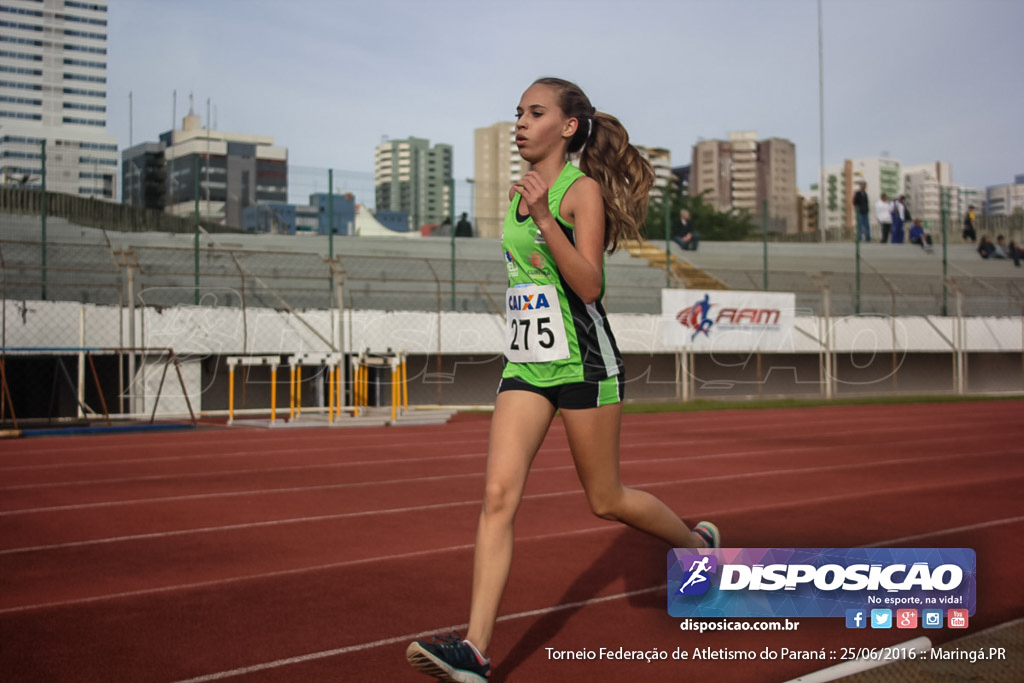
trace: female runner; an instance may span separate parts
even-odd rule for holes
[[[612,253],[623,239],[638,238],[653,180],[653,168],[628,141],[628,133],[615,117],[596,111],[578,85],[559,79],[542,77],[525,91],[517,108],[516,143],[520,154],[532,169],[510,189],[511,204],[503,226],[502,244],[510,283],[507,300],[506,360],[492,418],[484,495],[476,539],[470,615],[465,639],[456,634],[410,643],[406,655],[413,667],[447,682],[474,683],[486,681],[490,671],[488,651],[512,561],[514,520],[532,463],[556,412],[561,411],[573,460],[592,512],[600,518],[618,521],[663,540],[672,547],[720,547],[719,532],[713,523],[703,521],[692,530],[658,498],[644,491],[623,487],[619,475],[619,442],[624,382],[623,365],[601,302],[604,289],[604,251]],[[579,169],[568,160],[578,154]]]

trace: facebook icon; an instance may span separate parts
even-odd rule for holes
[[[866,628],[866,611],[863,609],[846,609],[846,627],[849,628],[859,629]]]

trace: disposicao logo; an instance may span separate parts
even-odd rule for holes
[[[674,549],[668,553],[668,610],[671,616],[688,617],[712,616],[719,617],[849,617],[855,610],[868,614],[872,610],[943,608],[955,607],[973,616],[975,608],[975,553],[972,549],[878,548],[837,549],[791,548],[724,548],[720,549]]]
[[[679,558],[680,566],[689,567],[678,592],[684,595],[702,595],[706,593],[711,584],[709,574],[713,574],[717,571],[718,559],[712,555],[692,555]]]

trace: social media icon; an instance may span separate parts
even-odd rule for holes
[[[899,609],[896,614],[896,627],[902,629],[912,629],[917,628],[918,615],[916,609]]]
[[[871,627],[877,629],[887,629],[892,628],[892,611],[889,609],[871,609]]]
[[[955,629],[964,629],[968,627],[968,610],[964,609],[950,609],[948,612],[948,627]]]
[[[867,614],[866,610],[860,609],[846,609],[846,627],[858,629],[867,627]]]
[[[922,611],[922,624],[924,628],[942,628],[943,620],[943,611],[940,609],[926,609]]]

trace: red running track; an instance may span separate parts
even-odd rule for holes
[[[403,660],[408,640],[464,624],[468,611],[473,539],[483,480],[489,415],[461,415],[446,425],[351,429],[202,429],[192,432],[53,437],[0,442],[0,667],[5,681],[427,681]],[[623,481],[655,493],[687,519],[713,518],[729,547],[972,547],[978,556],[978,608],[967,634],[1024,617],[1024,592],[1016,571],[1022,560],[1024,457],[1023,401],[637,415],[623,418]],[[702,680],[785,681],[837,661],[564,661],[548,652],[600,648],[635,650],[810,650],[891,645],[927,634],[937,644],[965,634],[961,631],[849,631],[841,619],[802,620],[798,631],[685,633],[665,609],[666,550],[660,542],[590,515],[571,463],[561,422],[556,420],[534,466],[517,523],[516,557],[493,647],[494,681],[651,681]]]

